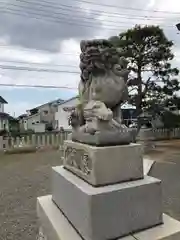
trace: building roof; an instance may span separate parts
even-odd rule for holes
[[[17,121],[19,120],[14,117],[8,114],[9,113],[4,113],[0,112],[0,118],[3,119],[7,119],[11,121]]]
[[[0,118],[3,119],[1,118],[5,119],[9,119],[10,115],[6,113],[0,112]]]
[[[30,111],[34,109],[37,109],[46,105],[51,104],[53,105],[54,104],[58,105],[64,102],[64,100],[60,99],[56,99],[58,100],[54,100],[43,104],[36,107],[32,108],[26,111]]]
[[[31,115],[27,115],[27,116],[23,118],[25,120],[36,117],[36,116],[41,115],[41,112],[39,112]]]
[[[1,95],[0,98],[0,103],[7,104],[8,103]]]
[[[57,106],[61,106],[69,102],[78,98],[78,96],[76,96],[71,98],[67,100],[66,100],[62,103]],[[66,112],[70,112],[77,106],[73,106],[69,107],[63,107],[63,110]]]
[[[22,119],[27,117],[29,115],[25,114],[23,114],[17,117],[19,118],[16,119]]]
[[[67,100],[64,100],[62,103],[58,104],[58,106],[61,105],[65,104],[69,102],[78,98],[78,96],[74,96],[76,97],[73,97]]]

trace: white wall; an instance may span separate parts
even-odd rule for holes
[[[30,115],[28,118],[24,119],[24,129],[26,130],[30,129],[34,130],[34,126],[35,124],[39,124],[40,122],[40,114],[36,114],[30,117]]]
[[[70,114],[69,112],[66,112],[62,109],[65,107],[73,107],[77,105],[79,101],[78,98],[75,98],[58,106],[58,110],[55,115],[55,119],[57,122],[57,127],[59,130],[62,126],[64,129],[68,129],[71,127],[68,124],[68,118]]]
[[[3,137],[4,136],[0,136],[0,151],[5,149],[8,145],[8,139]]]
[[[4,104],[2,103],[0,103],[0,112],[4,112]]]
[[[6,130],[9,130],[9,121],[6,119],[0,119],[0,130],[4,130],[4,126]]]
[[[34,130],[33,128],[34,132],[38,132],[36,133],[40,132],[38,133],[42,132],[40,133],[45,132],[45,126],[47,126],[43,123],[38,123],[40,124],[34,124],[33,126]]]
[[[55,126],[55,114],[57,111],[57,105],[55,105],[47,103],[48,104],[45,104],[39,107],[37,107],[38,113],[31,116],[30,114],[30,110],[28,110],[26,111],[29,116],[28,119],[28,124],[24,124],[26,130],[27,129],[32,129],[32,125],[31,122],[33,122],[29,119],[34,118],[32,119],[36,118],[38,118],[35,116],[39,114],[40,118],[40,120],[37,120],[37,121],[42,122],[52,123],[53,129]],[[36,119],[35,119],[35,121],[36,123]]]

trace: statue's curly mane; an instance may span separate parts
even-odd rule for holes
[[[73,128],[74,132],[87,133],[92,135],[105,130],[108,131],[119,131],[122,129],[121,124],[121,115],[119,112],[119,107],[121,103],[128,99],[127,85],[126,85],[128,77],[129,71],[127,68],[128,63],[122,50],[115,48],[109,40],[92,40],[90,41],[81,41],[80,45],[81,51],[80,59],[81,79],[79,83],[79,99],[80,103],[71,114],[69,119],[69,123]],[[76,137],[73,139],[77,140]]]
[[[80,44],[81,51],[80,58],[81,79],[84,83],[85,82],[90,79],[89,78],[91,74],[95,75],[96,74],[104,74],[107,70],[111,70],[112,69],[114,65],[119,63],[120,55],[117,50],[108,40],[98,40],[86,41],[82,40]]]

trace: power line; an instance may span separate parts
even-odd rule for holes
[[[127,7],[115,5],[106,4],[102,3],[93,2],[86,0],[72,0],[72,1],[80,3],[86,3],[92,5],[104,7],[116,8],[117,10],[117,8],[123,10],[121,9],[130,10],[136,11],[151,12],[161,13],[170,14],[174,14],[172,15],[180,14],[180,12],[165,11],[157,10],[152,10],[137,8],[127,6],[129,7]]]
[[[19,2],[29,4],[35,3],[36,5],[34,6],[39,6],[45,8],[56,10],[59,9],[65,11],[70,11],[71,14],[73,9],[74,10],[73,14],[77,12],[81,13],[82,15],[82,10],[85,11],[88,9],[78,6],[72,6],[74,7],[64,4],[59,4],[55,3],[55,5],[52,5],[49,1],[41,0],[41,2],[36,2],[24,0],[16,0],[16,2]],[[157,19],[155,20],[160,20],[164,19],[162,17],[150,16],[139,16],[130,14],[129,18],[127,15],[119,13],[107,12],[108,11],[97,10],[93,9],[91,12],[92,15],[98,16],[101,14],[105,15],[109,17],[115,17],[128,19],[132,19],[133,16],[133,19],[143,19],[150,20]],[[83,14],[83,17],[88,19],[92,19],[91,17],[85,16]],[[117,21],[108,20],[108,22],[118,23],[117,22]],[[59,12],[55,12],[59,14],[60,14]],[[42,10],[44,11],[43,8]],[[60,13],[62,14],[62,12]]]
[[[138,8],[133,8],[128,6],[128,7],[113,5],[106,4],[102,3],[94,3],[90,1],[84,0],[71,0],[72,2],[75,1],[79,3],[86,3],[92,5],[103,7],[108,7],[108,8],[111,7],[118,9],[117,8],[129,11],[132,10],[139,11],[152,12],[152,13],[156,12],[166,14],[180,14],[180,12],[165,11],[155,10],[142,9]],[[41,3],[37,2],[34,2],[36,5],[39,4],[46,6],[50,7],[54,8],[53,7],[57,9],[60,6],[66,7],[70,7],[74,9],[79,9],[86,10],[88,9],[81,6],[72,6],[74,7],[65,4],[59,3],[55,2],[54,1],[52,6],[52,0],[51,2],[46,0],[41,0]],[[108,15],[111,14],[120,15],[118,16],[123,15],[118,12],[107,12],[107,8],[106,11],[103,11],[99,9],[90,9],[94,12],[108,13]],[[154,18],[159,18],[161,17],[153,16],[147,16],[145,17]],[[27,2],[27,0],[17,0],[15,1],[23,2]],[[139,12],[138,15],[132,15],[131,13],[131,16],[134,16],[139,17]],[[29,3],[32,2],[31,0]],[[47,5],[44,5],[45,4]]]
[[[74,25],[78,25],[88,27],[103,28],[101,27],[95,26],[90,25],[89,24],[93,24],[95,23],[93,22],[88,20],[88,21],[84,18],[79,17],[79,19],[78,18],[74,18],[74,20],[78,20],[83,21],[84,23],[80,22],[81,23],[77,22],[75,23],[71,21],[69,21],[69,14],[62,13],[53,13],[53,15],[46,11],[42,9],[32,8],[27,8],[23,6],[18,5],[16,4],[8,3],[8,7],[7,6],[2,9],[4,11],[8,10],[12,11],[16,11],[16,13],[18,13],[22,14],[22,13],[19,9],[11,8],[9,6],[12,6],[20,8],[23,10],[26,10],[27,15],[28,14],[32,14],[36,16],[46,17],[48,19],[54,20],[58,20],[58,22],[62,22],[62,20],[67,20],[62,23],[64,23]],[[111,30],[117,30],[117,28],[114,28],[115,27],[118,27],[119,30],[119,27],[117,26],[104,24],[102,25],[109,28],[108,29]],[[73,16],[71,16],[71,19],[73,20]],[[123,22],[121,23],[126,23],[127,25],[127,22]],[[89,25],[83,24],[86,23],[89,23],[87,24]],[[91,18],[95,20],[97,19]],[[0,3],[4,3],[2,2],[0,2]],[[58,16],[61,15],[61,17]],[[64,17],[64,18],[62,17],[63,15]],[[112,27],[114,27],[110,28],[108,27]],[[23,14],[24,16],[24,11]],[[43,20],[45,19],[40,19]],[[35,11],[37,12],[34,12]],[[40,12],[42,13],[39,13]],[[54,15],[56,16],[53,16]]]
[[[26,13],[35,14],[37,14],[41,16],[48,17],[52,18],[53,15],[53,19],[63,19],[62,16],[68,17],[69,20],[69,14],[61,12],[53,12],[50,14],[48,13],[50,12],[41,8],[31,7],[25,8],[27,7],[19,5],[12,3],[8,3],[8,6],[12,6],[20,8],[24,10],[24,9],[28,9],[26,11]],[[93,20],[97,20],[94,18],[90,17],[84,18],[86,17],[76,16],[77,17],[71,16],[71,19],[75,18],[77,20],[82,20],[86,22],[84,23],[91,23],[93,22],[88,20],[88,19]],[[114,25],[105,25],[109,27],[114,27]],[[15,10],[19,11],[19,9],[12,9]],[[21,1],[27,3],[29,2],[23,1]],[[61,18],[59,17],[60,15],[62,17]],[[9,7],[6,8],[9,9]],[[40,14],[38,13],[41,12]],[[2,3],[1,1],[0,3]],[[40,6],[42,6],[41,4]],[[30,13],[29,11],[30,9]],[[66,19],[68,18],[64,18]],[[114,23],[116,23],[115,21]],[[122,23],[124,23],[123,21]],[[127,23],[126,21],[125,23]],[[37,12],[34,12],[35,11]]]
[[[35,49],[20,48],[20,51],[28,52],[32,51],[30,52],[34,51],[35,52],[43,55],[44,54],[49,54],[49,52],[48,51],[44,51],[42,52],[41,50]],[[63,53],[59,52],[59,54],[65,55],[69,56],[67,55],[74,56],[78,56],[79,57],[81,53],[80,52],[78,53],[73,53],[69,52],[71,53],[65,52],[61,52]],[[9,50],[11,47],[13,50],[13,47],[8,45],[4,45],[0,44],[0,48],[7,48]]]
[[[48,66],[49,68],[49,66],[52,67],[71,67],[76,68],[79,66],[71,65],[56,64],[50,64],[38,63],[28,62],[20,61],[8,60],[4,60],[0,58],[0,62],[7,63],[23,64],[30,65],[36,65],[36,66],[38,65],[46,67]]]
[[[49,54],[49,53],[47,50],[45,53],[40,50],[36,49],[31,49],[21,48],[18,50],[25,52],[36,52],[40,54]],[[42,64],[40,63],[36,63],[20,61],[4,60],[0,58],[0,62],[8,62],[17,63],[34,64],[40,65]],[[81,53],[82,52],[77,53],[69,52],[58,52],[58,54],[66,56],[75,56],[79,57]],[[76,67],[77,69],[77,66],[73,65],[69,65],[53,64],[54,65],[48,64],[43,64],[41,65],[47,66],[45,65],[49,66],[53,66],[68,67]],[[11,48],[13,49],[13,46],[5,45],[1,45],[0,43],[0,48],[4,48],[8,50]],[[180,54],[175,54],[175,57],[180,56]]]
[[[26,9],[26,13],[23,12],[23,13],[18,9],[7,7],[1,10],[4,12],[9,13],[8,9],[9,10],[11,11],[9,12],[15,14],[13,13],[24,15],[28,14],[29,17],[37,18],[42,17],[44,17],[50,20],[59,20],[55,22],[57,22],[73,25],[78,25],[82,26],[87,27],[99,28],[102,29],[102,26],[98,27],[99,26],[94,26],[94,23],[92,20],[97,20],[97,19],[90,17],[91,21],[87,19],[85,17],[75,16],[77,17],[71,16],[71,20],[75,20],[82,21],[83,19],[83,25],[82,23],[69,21],[69,14],[64,13],[60,12],[62,13],[53,12],[53,15],[46,11],[42,9],[32,8],[32,7],[27,9],[26,7],[14,4],[9,3],[8,5],[10,6],[14,6],[20,8],[24,10]],[[128,27],[126,26],[116,26],[108,24],[104,24],[103,22],[103,26],[107,28],[105,29],[112,30],[119,30],[119,27]],[[133,22],[129,22],[125,21],[117,22],[117,21],[113,23],[128,24],[132,23],[131,24],[135,25]],[[42,19],[40,18],[41,20],[45,20],[46,19]],[[171,26],[165,26],[168,27],[173,27]],[[93,24],[93,25],[89,25],[89,24]],[[29,15],[30,13],[31,15],[31,16]],[[61,15],[61,17],[58,16]],[[0,3],[2,3],[1,1]],[[63,19],[62,17],[63,15]],[[37,12],[34,12],[35,11]],[[39,13],[40,12],[42,13]],[[53,16],[54,15],[56,16]],[[114,28],[111,28],[112,27]]]
[[[28,71],[43,72],[59,73],[79,74],[81,73],[77,71],[75,71],[62,70],[48,69],[42,69],[38,68],[26,67],[13,66],[7,65],[9,66],[5,65],[1,65],[0,63],[0,67],[1,69],[12,70]]]
[[[0,6],[0,9],[1,13],[10,14],[23,17],[28,17],[47,22],[48,19],[48,23],[61,23],[69,25],[74,25],[83,27],[87,27],[95,29],[100,29],[104,28],[100,25],[101,26],[94,25],[90,25],[84,24],[77,22],[69,21],[69,19],[66,20],[65,18],[53,18],[49,16],[41,14],[34,13],[32,12],[28,12],[26,11],[27,14],[24,13],[24,12],[16,10],[16,9],[11,8],[3,9]],[[119,28],[108,28],[104,25],[103,25],[106,29],[114,31],[117,30],[123,30],[125,29]],[[46,17],[46,19],[44,18],[40,18],[42,17]],[[124,28],[126,27],[128,26],[124,26]]]
[[[64,4],[60,3],[62,4],[57,4],[57,2],[53,4],[53,6],[52,7],[52,2],[47,1],[43,0],[41,0],[41,3],[37,2],[39,3],[36,2],[36,4],[41,4],[42,6],[42,2],[44,7],[59,9],[62,9],[62,7],[66,9],[67,9],[67,8],[72,10],[73,9],[77,11],[83,12],[82,11],[82,10],[86,11],[87,9],[87,8],[80,6],[73,6],[73,7],[69,5]],[[98,14],[99,17],[99,14],[103,14],[108,16],[109,17],[115,17],[126,16],[128,15],[124,13],[114,12],[115,11],[111,12],[107,11],[107,8],[106,11],[105,11],[98,9],[91,9],[91,13],[96,14]],[[138,15],[132,14],[131,12],[130,16],[133,17],[139,17],[137,18],[144,17],[156,19],[162,18],[163,17],[151,16],[139,16],[139,12]],[[26,1],[24,0],[15,0],[18,1]],[[103,6],[102,4],[101,7]],[[44,5],[45,4],[47,5]]]
[[[0,86],[7,87],[17,87],[24,88],[22,87],[33,88],[42,88],[57,89],[62,89],[73,90],[77,90],[77,88],[64,86],[60,86],[46,85],[36,85],[20,84],[6,84],[0,83]]]

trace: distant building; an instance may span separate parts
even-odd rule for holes
[[[55,115],[58,109],[58,105],[64,101],[60,99],[58,99],[44,104],[29,110],[27,110],[27,115],[22,117],[20,121],[21,122],[21,126],[23,126],[24,130],[32,130],[36,132],[44,132],[47,128],[55,129],[57,124],[56,125]]]
[[[17,118],[19,122],[19,127],[20,131],[24,131],[25,130],[24,125],[24,121],[27,117],[29,115],[25,114],[23,114],[21,115]]]
[[[65,102],[59,104],[57,108],[57,111],[55,115],[56,125],[56,129],[60,130],[62,128],[66,129],[70,129],[71,128],[68,124],[68,119],[70,115],[70,110],[74,108],[79,102],[77,95],[76,97],[74,97],[66,101],[63,101]]]
[[[4,106],[5,104],[9,104],[8,103],[4,98],[0,96],[0,132],[1,130],[5,130],[9,131],[9,116],[10,118],[9,114],[5,113]]]

